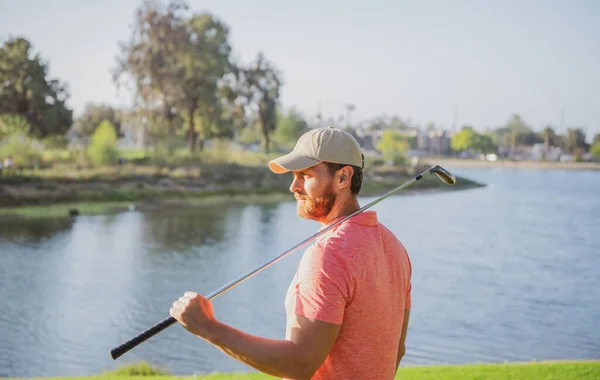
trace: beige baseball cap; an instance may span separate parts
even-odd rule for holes
[[[275,173],[280,174],[290,171],[296,171],[305,169],[316,165],[323,161],[327,162],[345,164],[363,168],[363,156],[359,145],[355,138],[349,133],[343,130],[330,127],[319,128],[313,129],[307,132],[299,138],[293,151],[286,155],[280,157],[269,162],[269,169]]]

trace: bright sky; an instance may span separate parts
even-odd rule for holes
[[[194,11],[209,10],[230,26],[232,44],[236,55],[249,62],[260,49],[283,73],[282,103],[286,107],[294,106],[312,117],[320,107],[325,116],[343,116],[345,103],[356,104],[351,121],[392,113],[422,124],[432,121],[451,129],[457,108],[459,125],[472,124],[478,129],[503,125],[513,112],[519,113],[536,131],[548,124],[560,127],[562,106],[565,126],[582,126],[590,138],[600,129],[600,0],[504,0],[500,1],[432,0],[408,1],[400,0],[340,1],[222,0],[188,1]],[[104,102],[115,105],[130,105],[130,94],[118,94],[110,75],[118,50],[117,42],[128,40],[135,10],[142,0],[0,0],[0,36],[4,41],[9,35],[26,37],[50,64],[50,75],[68,82],[71,94],[70,104],[77,116],[86,102]]]

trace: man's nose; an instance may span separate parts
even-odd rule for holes
[[[289,190],[293,193],[298,192],[302,192],[302,179],[298,176],[294,176],[291,184]]]

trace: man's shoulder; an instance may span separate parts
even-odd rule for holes
[[[329,235],[322,242],[326,242],[330,250],[335,252],[339,250],[347,252],[362,248],[368,247],[372,244],[374,235],[378,240],[381,238],[388,244],[397,245],[401,250],[405,250],[404,246],[396,234],[384,224],[379,221],[369,224],[355,223],[348,221],[341,224]]]
[[[369,227],[357,224],[345,222],[341,224],[313,245],[311,252],[312,257],[320,257],[321,261],[328,262],[333,261],[339,263],[352,261],[355,256],[354,253],[360,251],[365,245],[365,238],[364,229]]]
[[[343,246],[351,244],[354,245],[361,245],[366,243],[369,241],[368,237],[373,235],[373,233],[378,234],[382,233],[387,236],[396,238],[396,235],[387,227],[382,223],[376,220],[372,220],[367,224],[359,222],[353,222],[352,220],[348,220],[333,230],[333,232],[329,235],[327,240],[330,241],[333,246],[337,246],[339,245]]]
[[[303,260],[324,265],[344,262],[352,259],[352,252],[356,247],[356,241],[354,237],[356,231],[353,226],[349,228],[343,224],[319,239],[307,248],[303,256]]]

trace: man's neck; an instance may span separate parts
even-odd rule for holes
[[[353,195],[345,199],[340,199],[334,206],[329,214],[323,219],[318,222],[325,226],[328,225],[334,220],[341,217],[345,217],[355,212],[361,208],[356,197]]]

